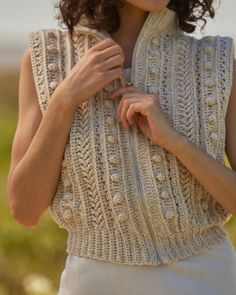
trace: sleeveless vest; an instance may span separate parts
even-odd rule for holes
[[[49,207],[50,213],[59,227],[68,230],[67,248],[66,252],[70,254],[125,264],[148,265],[159,265],[169,263],[195,255],[223,240],[227,235],[223,225],[232,215],[215,200],[182,164],[175,155],[153,143],[134,125],[126,129],[116,119],[116,111],[118,100],[110,101],[109,96],[115,89],[124,85],[124,78],[114,80],[82,104],[76,109],[61,165],[61,175],[56,194]],[[134,85],[145,92],[156,94],[164,111],[174,128],[186,137],[199,148],[224,165],[225,133],[225,117],[232,84],[233,66],[233,41],[232,37],[214,36],[206,36],[199,39],[183,32],[179,27],[176,13],[167,8],[162,11],[149,13],[137,39],[133,53],[131,81]],[[53,92],[75,64],[79,63],[86,50],[101,40],[108,37],[108,33],[88,28],[85,23],[80,22],[76,27],[76,43],[71,42],[68,31],[58,28],[38,30],[30,33],[29,38],[33,72],[41,111],[45,112]]]

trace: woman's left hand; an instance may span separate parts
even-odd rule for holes
[[[141,90],[133,86],[128,86],[119,88],[113,92],[110,98],[113,99],[121,98],[118,105],[117,112],[117,119],[122,123],[125,128],[129,128],[129,126],[135,122],[144,135],[150,139],[153,143],[158,145],[170,151],[173,144],[174,144],[183,136],[172,127],[170,122],[166,116],[161,106],[158,98],[153,94],[145,93]]]

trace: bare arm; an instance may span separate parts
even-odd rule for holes
[[[20,75],[19,100],[19,114],[18,123],[12,146],[12,156],[7,187],[10,206],[11,211],[14,218],[24,225],[30,227],[35,227],[44,211],[46,210],[52,201],[57,188],[60,175],[61,163],[65,147],[76,109],[82,102],[86,100],[110,82],[122,75],[122,67],[124,60],[124,55],[120,46],[113,39],[109,38],[98,43],[88,50],[78,64],[77,63],[56,89],[42,117],[37,96],[33,77],[31,59],[29,50],[26,51],[22,59]]]
[[[19,110],[18,123],[12,146],[12,156],[9,175],[8,176],[8,193],[11,211],[15,219],[26,226],[34,226],[37,222],[39,217],[46,209],[50,203],[55,192],[59,178],[61,161],[67,137],[69,132],[73,117],[74,110],[58,99],[53,99],[49,105],[43,117],[40,109],[33,79],[31,62],[29,50],[27,50],[22,59],[20,78],[19,97]]]
[[[221,164],[204,152],[200,150],[197,146],[188,141],[184,136],[178,137],[176,141],[174,141],[180,144],[174,144],[171,148],[172,152],[176,155],[185,166],[198,180],[213,197],[228,211],[236,217],[236,61],[234,61],[234,73],[233,84],[227,110],[226,119],[226,153],[231,166],[232,170]]]
[[[236,59],[234,59],[234,76],[232,89],[230,98],[227,110],[226,121],[226,146],[225,151],[228,159],[232,168],[232,169],[236,171]]]

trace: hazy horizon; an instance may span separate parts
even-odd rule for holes
[[[15,1],[11,0],[7,1],[0,0],[0,65],[2,66],[6,65],[19,66],[19,62],[24,49],[27,45],[29,32],[46,28],[54,27],[58,26],[58,22],[56,16],[57,11],[54,7],[58,0],[45,0],[37,1],[27,0]],[[235,19],[236,3],[229,0],[223,0],[218,9],[218,1],[213,2],[216,10],[216,15],[214,19],[207,18],[207,24],[205,30],[205,35],[217,35],[232,36],[236,41],[236,23]],[[198,38],[201,36],[200,31],[200,27],[199,25],[195,34]]]

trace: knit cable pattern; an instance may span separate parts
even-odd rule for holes
[[[228,235],[222,225],[232,216],[204,188],[184,166],[175,155],[154,144],[134,124],[132,129],[125,129],[116,119],[116,111],[119,101],[108,99],[115,88],[125,85],[124,78],[113,81],[79,106],[76,110],[66,145],[61,167],[61,176],[56,193],[49,208],[52,217],[58,225],[68,231],[67,253],[112,262],[135,265],[159,265],[183,259],[196,254],[222,241]],[[139,35],[133,52],[132,75],[133,84],[144,91],[155,94],[173,127],[206,153],[224,165],[225,133],[225,119],[230,92],[232,85],[234,46],[232,37],[214,36],[205,36],[200,39],[186,34],[177,27],[177,15],[167,8],[161,12],[150,12]],[[45,112],[54,90],[66,76],[75,64],[79,63],[86,51],[100,40],[109,37],[108,33],[90,29],[86,25],[78,24],[75,29],[77,36],[75,45],[70,39],[68,31],[57,28],[30,32],[29,40],[34,78],[41,111]]]

